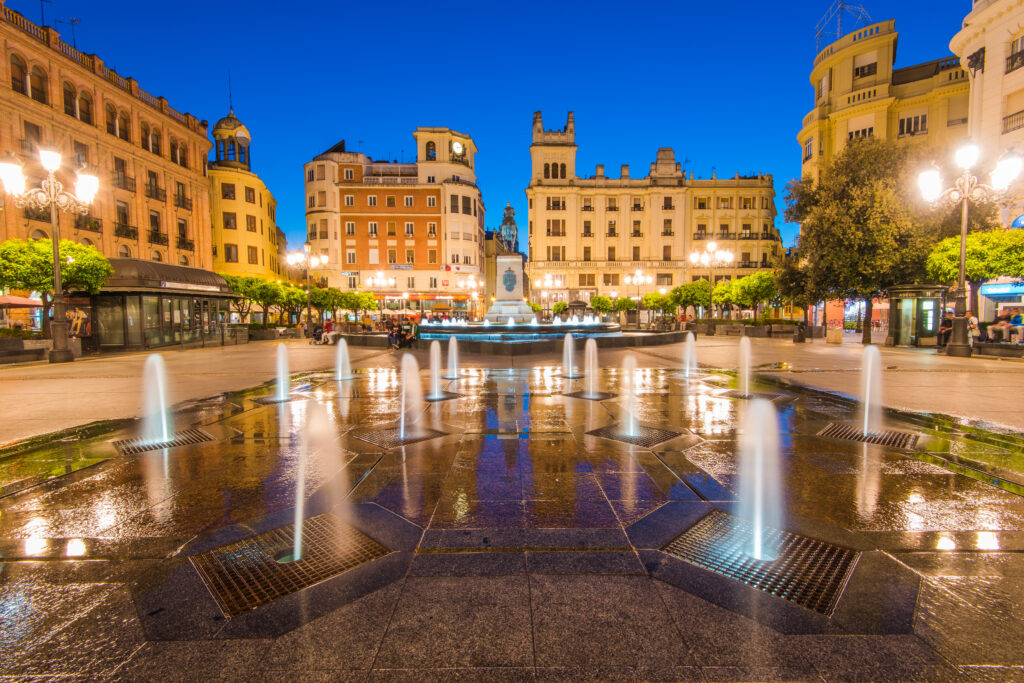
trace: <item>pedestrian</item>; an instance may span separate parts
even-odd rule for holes
[[[978,318],[970,311],[966,311],[966,316],[968,323],[968,329],[969,345],[972,347],[980,335],[981,332]]]
[[[951,313],[947,313],[941,322],[938,332],[938,346],[943,347],[948,343],[948,340],[953,328],[953,317]]]

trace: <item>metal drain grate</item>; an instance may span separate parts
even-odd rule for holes
[[[579,391],[562,394],[565,396],[580,399],[599,401],[608,400],[606,399],[614,398],[617,394],[606,392],[596,392],[593,394],[588,394],[584,391]]]
[[[329,512],[303,521],[303,557],[295,562],[282,563],[275,560],[276,553],[290,549],[294,542],[294,524],[279,528],[227,546],[205,552],[190,559],[226,617],[231,618],[321,582],[343,572],[389,554],[389,550]]]
[[[586,432],[586,434],[627,443],[638,446],[649,448],[681,435],[679,432],[644,426],[637,426],[635,435],[622,434],[622,425],[610,425]]]
[[[765,541],[779,547],[778,558],[773,561],[758,561],[748,556],[744,550],[751,536],[751,525],[746,521],[718,510],[714,510],[662,548],[664,552],[703,568],[736,580],[804,607],[830,616],[855,565],[858,553],[853,550],[782,530],[765,529]]]
[[[440,437],[448,433],[428,428],[420,428],[414,436],[400,437],[398,428],[388,428],[386,429],[356,429],[351,433],[354,437],[384,449],[391,449]]]
[[[819,432],[817,436],[821,436],[904,449],[911,449],[915,447],[919,438],[917,434],[910,433],[893,430],[886,430],[864,434],[862,427],[850,424],[832,422]]]
[[[214,440],[211,435],[200,429],[190,429],[182,432],[175,433],[172,439],[166,442],[153,443],[138,439],[117,440],[112,443],[122,455],[136,454],[148,451],[196,444]]]

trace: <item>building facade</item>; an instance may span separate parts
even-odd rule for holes
[[[817,181],[823,168],[851,139],[872,136],[888,139],[915,140],[939,149],[950,148],[968,135],[968,79],[957,58],[953,56],[899,69],[894,68],[898,35],[892,19],[856,30],[824,48],[815,58],[810,78],[814,93],[814,107],[804,118],[798,139],[802,155],[802,176]]]
[[[668,289],[697,279],[713,277],[715,281],[740,277],[771,266],[775,257],[783,252],[777,227],[772,175],[748,177],[697,179],[684,173],[671,148],[660,148],[646,178],[631,178],[629,167],[623,164],[619,178],[606,177],[603,165],[597,165],[595,174],[588,177],[577,174],[574,114],[569,112],[566,127],[560,130],[544,130],[541,113],[534,113],[531,149],[532,175],[527,189],[529,249],[527,269],[535,302],[547,307],[556,301],[588,301],[594,295],[633,297]],[[730,250],[735,258],[729,266],[712,269],[691,265],[690,253],[703,251],[713,241],[718,250]],[[652,280],[637,287],[631,280],[638,268]]]
[[[970,80],[969,134],[982,150],[982,157],[979,168],[991,168],[1005,150],[1013,148],[1019,153],[1024,152],[1024,0],[976,0],[963,22],[962,29],[951,39],[950,48],[957,55]],[[1024,194],[1019,185],[1014,187],[1002,211],[1003,223],[1024,228]]]
[[[216,272],[239,276],[250,276],[270,280],[287,279],[287,273],[281,259],[283,233],[276,227],[276,201],[261,180],[251,169],[251,134],[231,110],[227,116],[214,124],[211,133],[214,139],[214,158],[210,160],[208,173],[211,187],[213,246],[213,267]]]
[[[53,146],[62,153],[64,161],[58,176],[66,187],[73,188],[75,170],[83,164],[96,172],[101,184],[88,216],[60,215],[61,238],[95,246],[108,257],[131,257],[210,269],[212,263],[209,192],[204,163],[209,147],[205,122],[173,109],[164,98],[148,94],[134,79],[126,78],[107,68],[98,56],[86,54],[63,42],[51,27],[39,27],[7,7],[0,4],[0,39],[3,49],[3,81],[0,87],[0,153],[13,152],[23,162],[29,188],[37,185],[46,176],[38,161],[37,146]],[[16,208],[5,196],[0,224],[0,240],[51,237],[49,213]]]
[[[342,290],[372,290],[384,308],[419,311],[449,306],[457,312],[472,314],[475,300],[482,296],[485,210],[474,169],[477,150],[471,136],[446,128],[419,127],[414,132],[417,149],[416,163],[375,161],[361,153],[347,151],[343,140],[304,165],[308,238],[313,253],[327,260],[313,271],[315,276]]]

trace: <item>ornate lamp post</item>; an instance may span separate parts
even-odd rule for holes
[[[383,271],[378,271],[376,276],[367,277],[366,285],[371,288],[377,287],[378,288],[385,287],[394,288],[396,284],[396,279],[393,277],[385,277]],[[383,323],[383,299],[378,299],[379,310],[381,314],[381,318],[380,322]]]
[[[704,251],[696,250],[690,254],[690,260],[693,265],[707,267],[709,270],[709,310],[714,317],[714,308],[711,300],[715,284],[714,281],[714,269],[719,266],[727,266],[733,262],[734,258],[733,252],[726,250],[718,250],[717,245],[713,240],[706,244]]]
[[[54,175],[61,168],[62,156],[57,150],[41,147],[38,151],[40,163],[48,174],[38,188],[25,189],[26,182],[21,163],[10,153],[0,164],[0,180],[17,207],[49,208],[53,251],[54,296],[51,326],[53,348],[49,354],[49,361],[53,363],[74,361],[74,357],[68,345],[66,311],[61,276],[61,265],[59,251],[60,234],[57,210],[86,215],[99,187],[99,179],[94,174],[79,170],[74,194],[64,191],[62,183]]]
[[[322,262],[326,262],[326,258],[322,259],[318,256],[311,254],[311,245],[309,241],[303,243],[303,252],[294,252],[288,255],[287,260],[289,264],[294,265],[300,264],[304,266],[306,274],[307,316],[305,331],[307,337],[312,336],[311,327],[312,323],[311,312],[311,269],[317,266]]]
[[[624,282],[627,286],[634,283],[637,287],[637,330],[641,325],[641,314],[642,308],[641,285],[650,285],[653,281],[653,277],[649,275],[644,275],[642,269],[637,269],[632,276],[628,275],[624,276]]]
[[[972,353],[969,337],[966,302],[967,295],[965,274],[966,262],[966,243],[969,214],[969,201],[979,202],[996,198],[1006,192],[1012,182],[1019,176],[1024,164],[1020,156],[1010,150],[1004,153],[991,173],[991,185],[981,184],[971,169],[977,164],[980,154],[978,146],[968,140],[955,152],[955,162],[962,172],[954,181],[952,187],[944,189],[941,174],[937,167],[921,172],[918,182],[920,190],[925,200],[935,204],[946,202],[953,206],[961,203],[961,226],[958,283],[956,292],[955,311],[953,327],[947,349],[948,356],[970,357]]]

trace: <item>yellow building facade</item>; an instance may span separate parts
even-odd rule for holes
[[[251,134],[231,110],[228,115],[217,122],[211,132],[214,139],[214,157],[209,164],[213,242],[213,269],[217,272],[237,276],[248,276],[271,280],[287,279],[287,270],[282,258],[285,249],[283,232],[276,227],[276,201],[259,177],[252,172],[250,162]]]
[[[814,107],[804,118],[798,139],[802,155],[802,175],[817,181],[823,168],[851,139],[874,136],[885,139],[920,140],[930,147],[949,150],[968,135],[969,82],[958,58],[953,56],[899,69],[894,68],[898,35],[893,19],[858,29],[824,48],[815,58],[810,78],[814,94]]]
[[[171,107],[165,99],[146,93],[134,79],[125,78],[105,66],[100,56],[83,53],[63,41],[53,28],[37,26],[18,13],[0,4],[0,47],[3,51],[0,73],[0,154],[13,151],[22,162],[30,187],[37,186],[45,174],[38,161],[38,146],[52,146],[62,153],[64,162],[57,176],[67,188],[73,188],[75,168],[84,164],[99,175],[100,188],[87,216],[60,213],[60,237],[93,246],[109,257],[131,257],[210,269],[211,261],[209,186],[205,173],[205,158],[210,147],[205,122]],[[16,208],[10,198],[3,198],[0,239],[51,238],[50,213]]]
[[[531,149],[532,175],[526,191],[528,202],[529,257],[526,268],[534,301],[548,307],[556,301],[588,301],[592,296],[635,297],[668,289],[698,279],[727,280],[768,268],[783,249],[775,223],[775,194],[772,175],[700,179],[684,172],[670,148],[660,148],[647,176],[632,178],[628,165],[621,165],[620,178],[606,177],[603,165],[597,165],[594,175],[587,177],[577,174],[574,114],[569,112],[565,129],[544,130],[541,112],[534,113]],[[713,242],[717,250],[732,251],[732,263],[712,268],[691,263],[690,254],[703,252]],[[650,283],[632,284],[637,269],[652,277]]]

